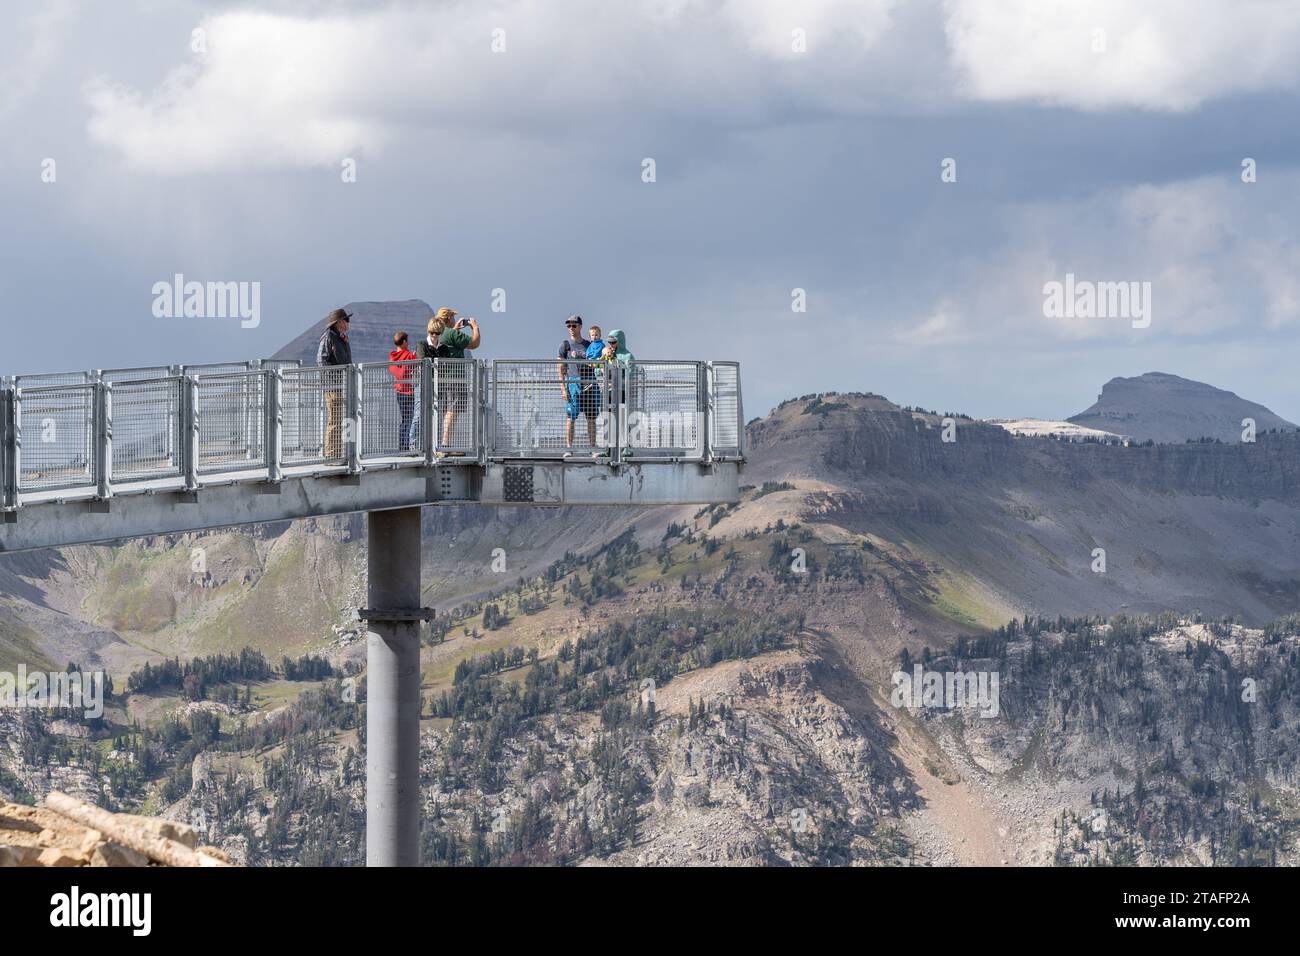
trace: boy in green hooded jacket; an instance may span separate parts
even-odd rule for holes
[[[605,338],[605,348],[600,357],[604,360],[615,360],[624,366],[635,360],[634,356],[627,348],[625,334],[621,329],[611,329]]]

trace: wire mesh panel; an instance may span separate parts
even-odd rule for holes
[[[100,377],[101,381],[112,383],[143,381],[150,381],[170,377],[172,373],[171,366],[151,366],[144,367],[113,369],[103,370]]]
[[[609,453],[616,431],[613,425],[609,366],[605,363],[555,359],[538,361],[495,361],[492,367],[493,452],[499,454],[538,457],[557,457],[574,454],[603,455]]]
[[[95,396],[96,386],[91,383],[22,389],[19,393],[21,412],[19,421],[22,438],[18,487],[23,492],[80,488],[94,484]]]
[[[264,438],[265,401],[264,372],[254,371],[231,374],[202,375],[197,378],[196,408],[198,423],[197,471],[201,474],[255,470],[267,467]]]
[[[422,395],[421,378],[422,360],[401,362],[365,364],[361,366],[362,458],[370,458],[424,454],[418,418]]]
[[[432,373],[434,384],[434,414],[433,430],[435,449],[443,454],[470,456],[477,455],[479,442],[478,365],[473,359],[452,359],[434,359]]]
[[[113,383],[111,406],[113,433],[112,482],[123,483],[181,476],[182,472],[181,460],[183,379],[175,376],[149,380]]]
[[[282,370],[282,404],[281,461],[284,466],[343,463],[346,444],[346,394],[349,366],[289,368]]]
[[[712,408],[710,444],[714,454],[723,457],[735,457],[741,454],[743,422],[738,362],[713,362],[712,367]]]
[[[631,363],[624,371],[625,384],[619,401],[627,404],[622,415],[622,441],[629,454],[637,457],[702,457],[704,452],[703,431],[705,400],[704,364],[697,362],[648,361]]]

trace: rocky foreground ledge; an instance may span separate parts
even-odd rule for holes
[[[57,791],[50,791],[44,808],[10,803],[0,804],[0,867],[29,866],[59,867],[180,866],[230,866],[229,858],[218,848],[198,844],[197,832],[186,824],[157,818],[110,812]]]

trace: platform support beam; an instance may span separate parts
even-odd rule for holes
[[[367,761],[367,824],[366,857],[368,866],[419,866],[420,860],[419,724],[420,712],[420,622],[416,613],[420,604],[421,556],[421,508],[368,512],[368,598],[369,604],[366,741]]]

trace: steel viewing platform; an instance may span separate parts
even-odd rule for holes
[[[735,501],[743,455],[743,416],[737,362],[647,361],[627,365],[551,360],[429,359],[319,368],[274,359],[235,364],[139,368],[20,376],[0,382],[0,553],[340,513],[471,502],[495,505],[644,505]],[[572,450],[566,448],[564,432],[570,383],[581,392]]]
[[[416,865],[419,861],[420,623],[433,615],[421,602],[421,506],[472,503],[495,505],[642,505],[734,502],[743,460],[743,418],[738,364],[731,362],[663,361],[616,363],[546,360],[429,359],[322,367],[272,360],[233,365],[140,368],[30,376],[4,380],[0,392],[0,553],[360,511],[368,511],[367,626],[367,865]]]

